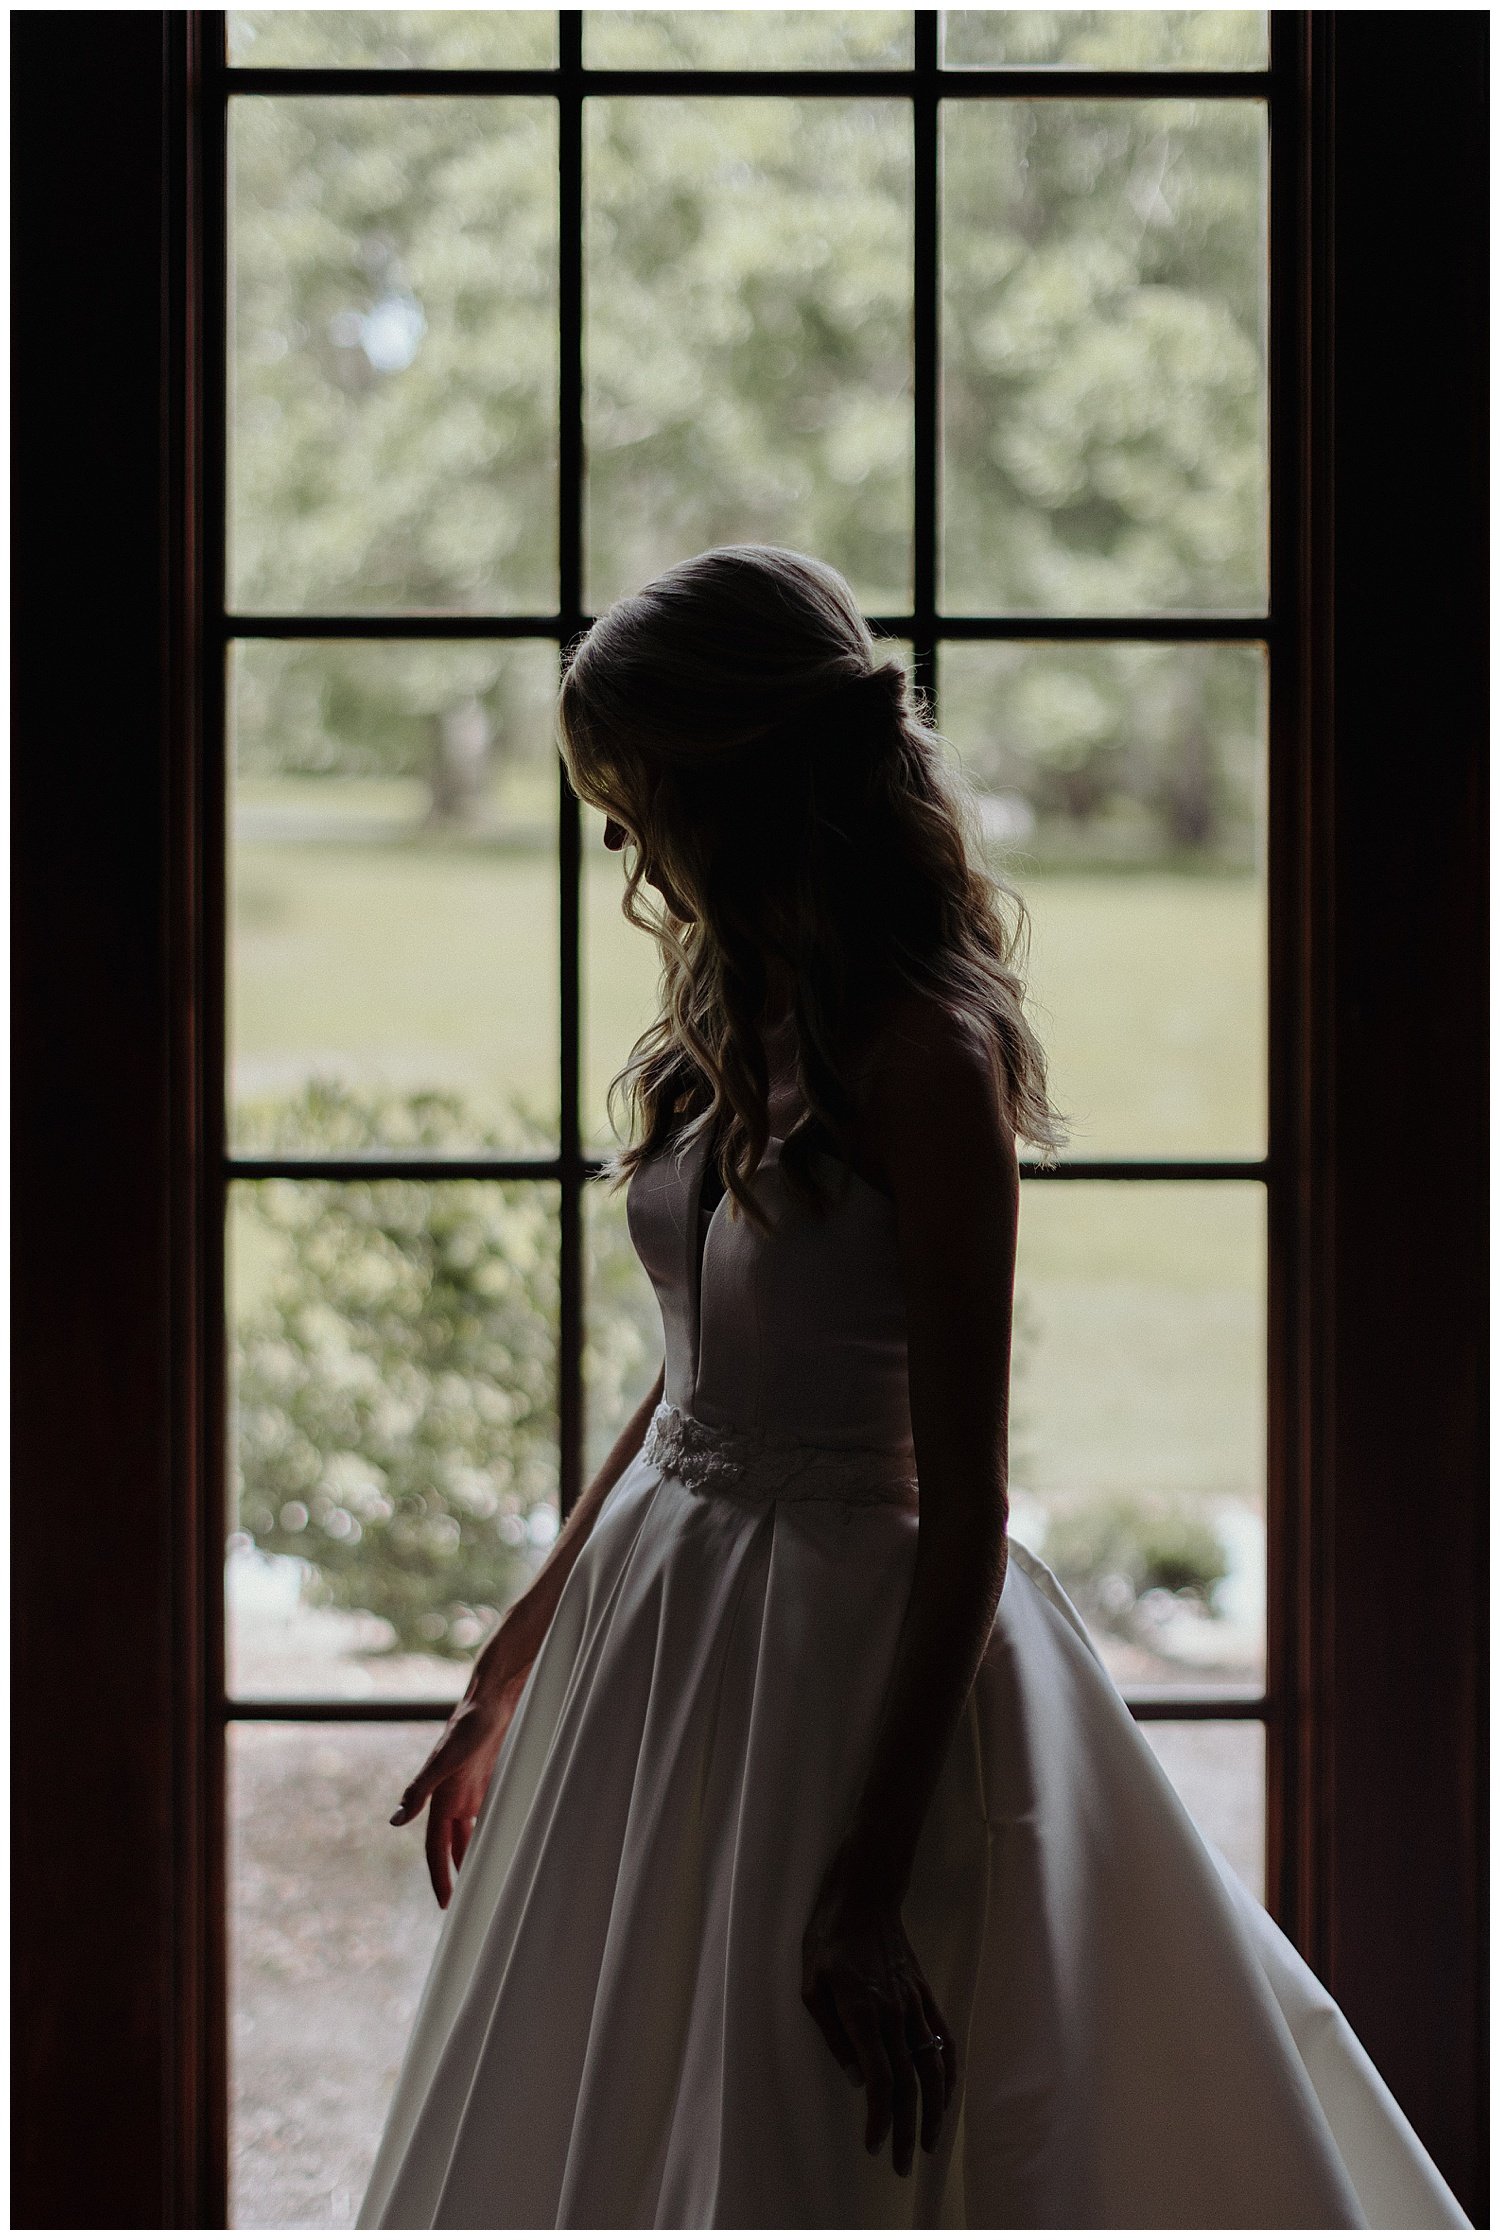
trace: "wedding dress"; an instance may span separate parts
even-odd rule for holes
[[[1467,2221],[1336,2005],[1190,1820],[1048,1569],[1016,1543],[989,1643],[928,1814],[902,1918],[960,2051],[962,2084],[932,2156],[918,2148],[908,2177],[863,2147],[865,2107],[799,1997],[802,1930],[869,1761],[910,1583],[918,1527],[901,1295],[891,1201],[840,1163],[824,1163],[840,1194],[822,1216],[790,1192],[773,1138],[757,1179],[770,1236],[718,1203],[699,1254],[703,1140],[655,1156],[632,1177],[627,1210],[633,1239],[659,1296],[666,1342],[665,1400],[583,1545],[518,1703],[444,1919],[358,2223],[363,2228],[591,2227],[1460,2228]]]

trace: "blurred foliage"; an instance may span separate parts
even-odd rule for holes
[[[271,1252],[270,1279],[235,1331],[233,1370],[241,1528],[266,1552],[299,1557],[311,1565],[310,1598],[337,1608],[374,1612],[392,1627],[391,1647],[465,1656],[530,1574],[524,1551],[549,1540],[556,1525],[556,1353],[557,1277],[555,1191],[534,1185],[390,1180],[335,1182],[278,1179],[238,1185]],[[455,1135],[484,1147],[489,1140],[450,1096],[375,1099],[319,1083],[281,1112],[257,1150],[294,1145],[347,1155],[370,1147],[437,1148]]]
[[[1265,584],[1264,107],[1256,102],[1035,100],[949,103],[943,122],[945,523],[942,602],[950,612],[1137,613],[1261,607]]]
[[[721,69],[910,67],[912,51],[912,19],[910,11],[811,9],[754,9],[646,11],[592,8],[583,13],[584,64],[596,68],[658,69],[696,67]]]
[[[912,172],[909,104],[894,100],[674,97],[592,100],[585,119],[588,173],[589,597],[598,606],[689,553],[732,538],[796,543],[840,567],[871,611],[909,605],[912,486],[911,340]]]
[[[547,99],[461,96],[399,103],[368,97],[246,97],[233,103],[233,588],[240,608],[318,611],[550,611],[556,604],[556,109]],[[1263,106],[1169,100],[949,103],[944,122],[944,602],[951,610],[1140,612],[1260,605],[1264,548]],[[594,98],[586,113],[587,577],[596,607],[687,552],[732,536],[801,544],[842,567],[871,612],[911,601],[911,164],[909,107],[873,88],[861,99]],[[1069,841],[1070,860],[1119,856],[1118,804],[1142,811],[1126,853],[1244,857],[1245,811],[1215,804],[1245,725],[1215,682],[1143,687],[1110,667],[1118,648],[1086,649],[1037,673],[1006,714],[1007,785]],[[504,757],[538,719],[493,649],[444,643],[366,685],[374,648],[288,645],[262,673],[254,731],[262,767],[430,772],[433,822],[464,815],[463,758]],[[551,18],[287,11],[234,18],[237,60],[480,60]],[[1125,62],[1244,63],[1244,16],[1023,13],[952,18],[952,55],[999,38],[1014,59]],[[590,47],[623,64],[732,61],[746,23],[729,12],[620,12],[588,21]],[[870,10],[757,17],[757,62],[892,60],[900,19]]]
[[[1158,67],[1247,70],[1266,67],[1266,13],[1223,9],[1154,11],[1132,9],[1055,11],[1039,9],[944,11],[942,19],[942,60],[947,67],[992,67],[1058,64],[1078,68],[1143,69]]]
[[[1149,1639],[1169,1602],[1188,1602],[1205,1615],[1215,1615],[1214,1597],[1230,1571],[1230,1557],[1201,1501],[1182,1496],[1121,1495],[1050,1501],[1042,1554],[1090,1624],[1129,1639]]]
[[[312,10],[289,8],[227,12],[228,54],[232,64],[248,67],[300,67],[549,68],[556,63],[556,12],[548,9],[497,8],[472,11],[420,10]]]
[[[230,137],[233,360],[231,585],[241,607],[326,611],[554,608],[556,595],[557,224],[555,103],[542,99],[458,96],[407,101],[344,95],[243,98],[232,104]]]
[[[1027,868],[1101,866],[1246,873],[1260,868],[1265,726],[1265,659],[1256,647],[956,643],[940,648],[939,679],[945,733],[959,746],[999,858],[1017,850]]]

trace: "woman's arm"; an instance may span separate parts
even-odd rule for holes
[[[504,1686],[520,1662],[529,1667],[550,1624],[565,1583],[608,1495],[640,1448],[655,1409],[664,1393],[664,1363],[651,1387],[623,1427],[595,1477],[569,1513],[545,1560],[525,1592],[512,1604],[474,1662],[470,1690],[478,1695]]]
[[[894,1199],[907,1318],[910,1401],[921,1501],[916,1561],[882,1718],[854,1817],[828,1873],[805,1945],[804,1995],[836,2054],[868,2090],[867,2144],[878,2150],[889,2122],[896,2168],[910,2168],[920,2080],[924,2146],[933,2146],[957,2077],[952,2041],[901,1927],[900,1913],[924,1819],[992,1627],[1006,1566],[1008,1384],[1019,1179],[1014,1138],[1006,1123],[990,1056],[931,1006],[907,1010],[871,1080],[863,1137]],[[929,2048],[934,2031],[946,2040],[939,2058]]]
[[[433,1749],[403,1795],[391,1824],[406,1825],[431,1799],[425,1845],[430,1879],[439,1905],[445,1908],[451,1895],[452,1875],[461,1865],[502,1744],[527,1677],[550,1624],[568,1576],[607,1497],[638,1450],[664,1386],[664,1367],[616,1440],[598,1473],[575,1505],[533,1581],[508,1610],[475,1661],[464,1693]]]

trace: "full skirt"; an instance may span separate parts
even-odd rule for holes
[[[577,1560],[519,1702],[441,1929],[359,2220],[360,2228],[1462,2227],[1467,2220],[1329,1995],[1188,1817],[1049,1570],[1016,1543],[992,1634],[929,1811],[903,1915],[910,1939],[960,2047],[962,2085],[934,2155],[918,2150],[907,2178],[863,2147],[864,2106],[800,2000],[801,1941],[815,1895],[868,1767],[910,1584],[918,1521],[902,1507],[827,1500],[748,1503],[695,1491],[638,1457],[615,1486]]]

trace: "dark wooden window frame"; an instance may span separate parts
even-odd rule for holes
[[[1271,645],[1271,1121],[1266,1162],[1089,1162],[1073,1178],[1252,1178],[1268,1186],[1270,1643],[1265,1701],[1161,1704],[1160,1716],[1264,1716],[1269,1733],[1272,1906],[1330,1983],[1472,2213],[1482,2217],[1480,1913],[1483,1220],[1483,296],[1472,203],[1484,176],[1484,19],[1456,15],[1314,16],[1274,12],[1271,75],[938,72],[934,18],[920,14],[914,71],[758,74],[582,72],[574,14],[556,73],[224,73],[221,16],[38,15],[16,19],[17,317],[17,407],[16,930],[17,2223],[216,2225],[224,2220],[223,1716],[408,1717],[414,1706],[226,1705],[222,1699],[223,1207],[233,1175],[346,1172],[326,1162],[226,1160],[223,1146],[223,656],[229,635],[571,637],[581,625],[580,103],[588,91],[903,93],[913,101],[917,152],[915,612],[879,620],[912,638],[924,678],[944,637],[1246,638]],[[562,597],[557,615],[488,621],[225,617],[222,578],[223,116],[235,83],[248,90],[551,92],[562,116]],[[1268,96],[1272,128],[1272,587],[1268,619],[944,622],[935,608],[938,99],[1032,94]],[[578,1132],[577,806],[561,787],[563,1138],[555,1161],[424,1163],[422,1172],[544,1177],[562,1187],[561,1461],[565,1502],[581,1475],[581,1211],[590,1169]],[[1422,407],[1420,456],[1389,440],[1400,401]],[[96,612],[76,591],[80,562],[115,586]],[[130,346],[97,370],[100,316]]]

